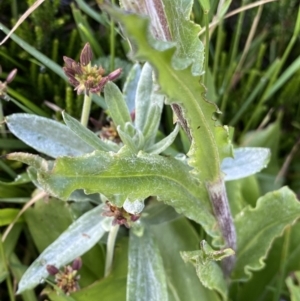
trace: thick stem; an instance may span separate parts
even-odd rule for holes
[[[81,124],[86,127],[87,127],[88,122],[90,113],[91,105],[92,100],[90,95],[85,94],[81,117]]]
[[[208,183],[207,187],[209,195],[213,208],[216,217],[227,247],[232,249],[236,252],[236,233],[231,214],[227,196],[225,184],[223,179],[220,179],[212,183]],[[231,256],[223,259],[223,270],[225,275],[228,276],[231,272],[234,266],[235,260],[235,256]]]
[[[105,277],[108,276],[111,270],[112,266],[113,258],[115,243],[117,235],[119,229],[119,225],[114,225],[116,226],[112,226],[108,235],[107,248],[106,254],[105,271],[104,275]]]

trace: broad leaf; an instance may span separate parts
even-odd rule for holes
[[[234,149],[234,158],[226,158],[222,161],[221,168],[225,175],[225,181],[240,179],[249,176],[258,172],[262,169],[266,167],[269,161],[270,157],[270,150],[266,148],[254,148],[247,147],[249,148],[242,148]]]
[[[102,216],[103,210],[103,206],[98,206],[83,215],[70,226],[55,242],[45,249],[42,253],[33,263],[24,274],[19,284],[18,290],[17,294],[23,291],[34,287],[46,278],[48,274],[46,267],[48,264],[56,266],[58,268],[70,262],[77,257],[82,255],[96,244],[106,231],[103,227],[103,223],[106,218]]]
[[[252,271],[256,271],[261,269],[265,266],[263,260],[265,259],[273,241],[277,237],[282,234],[283,230],[289,225],[293,224],[300,215],[300,204],[293,192],[286,187],[283,187],[282,189],[269,193],[262,197],[258,200],[256,208],[247,207],[235,218],[235,222],[237,233],[237,250],[236,265],[231,277],[236,280],[246,280],[250,278]]]
[[[134,228],[130,233],[129,250],[128,275],[127,280],[127,301],[135,300],[144,301],[159,301],[163,300],[168,301],[167,287],[165,274],[162,259],[158,248],[151,234],[147,228],[143,228],[141,233],[135,234]]]
[[[80,139],[66,126],[56,121],[30,114],[14,114],[6,117],[6,122],[10,131],[21,140],[38,151],[54,158],[61,156],[77,156],[92,152],[94,149]]]
[[[155,236],[164,263],[167,280],[170,301],[188,300],[189,301],[219,301],[220,299],[217,294],[217,293],[204,287],[200,282],[193,267],[189,264],[185,264],[180,255],[180,251],[185,250],[194,250],[200,239],[196,232],[194,227],[190,224],[188,220],[184,218],[180,218],[170,223],[166,223],[151,227],[150,230]]]
[[[101,193],[118,206],[122,206],[124,202],[127,198],[132,201],[145,199],[150,196],[156,196],[161,200],[175,208],[177,212],[185,215],[203,226],[205,230],[210,235],[214,237],[219,237],[219,233],[215,219],[212,213],[206,189],[203,183],[198,183],[189,172],[190,168],[176,159],[154,155],[144,154],[142,151],[137,154],[132,154],[125,146],[118,154],[98,151],[86,155],[81,157],[63,157],[56,160],[53,167],[53,162],[48,162],[42,159],[38,156],[26,154],[18,153],[9,154],[6,158],[21,161],[32,166],[37,170],[39,183],[47,192],[66,201],[74,190],[80,189],[84,189],[87,194],[94,193]]]

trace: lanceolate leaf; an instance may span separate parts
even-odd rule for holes
[[[59,156],[77,156],[91,152],[95,149],[85,143],[66,126],[56,121],[30,114],[14,114],[6,117],[6,122],[10,131],[21,140],[35,149],[51,157],[55,158]]]
[[[95,245],[104,234],[106,232],[103,227],[104,219],[108,218],[102,216],[103,206],[98,206],[86,213],[73,223],[55,242],[45,249],[24,274],[19,284],[18,290],[17,294],[23,291],[34,287],[41,282],[44,278],[48,277],[48,273],[46,267],[48,264],[53,265],[58,268],[70,262],[90,249]]]
[[[103,141],[95,134],[82,125],[81,123],[74,118],[69,115],[65,112],[62,113],[65,122],[69,129],[73,131],[78,137],[80,139],[95,149],[106,151],[117,151],[119,148],[116,144],[114,148],[112,144],[108,144]]]
[[[231,149],[228,143],[229,131],[226,127],[216,126],[212,115],[217,111],[217,107],[213,104],[208,102],[204,97],[205,89],[199,82],[199,78],[192,75],[190,68],[182,70],[173,70],[172,61],[176,48],[171,48],[161,51],[154,49],[146,38],[149,37],[148,28],[149,23],[146,19],[133,15],[123,15],[119,10],[106,6],[105,7],[111,15],[123,23],[128,34],[138,45],[137,57],[148,60],[155,68],[157,72],[157,78],[162,90],[168,97],[168,103],[178,103],[182,106],[184,115],[187,120],[191,135],[193,139],[192,146],[189,153],[190,161],[190,165],[194,167],[196,172],[200,174],[202,179],[206,181],[214,181],[220,176],[220,160],[231,155]],[[156,41],[156,43],[164,43],[162,42]],[[186,111],[189,115],[185,115]]]
[[[158,248],[151,234],[147,228],[143,228],[143,232],[137,235],[131,230],[129,245],[129,261],[128,266],[127,289],[127,301],[137,300],[142,301],[168,301],[167,286],[164,268],[161,256]]]
[[[262,197],[258,200],[256,208],[247,207],[236,217],[235,222],[237,233],[237,250],[236,265],[232,275],[233,279],[240,280],[248,280],[252,273],[252,271],[263,269],[264,265],[263,260],[265,259],[273,241],[277,237],[281,235],[286,226],[293,224],[300,215],[300,204],[295,195],[291,190],[284,186],[282,189],[269,193]]]
[[[14,160],[18,160],[33,166],[37,171],[39,184],[49,193],[62,199],[66,200],[73,191],[79,189],[84,189],[88,194],[93,193],[102,193],[118,206],[122,206],[124,202],[127,198],[132,201],[139,199],[145,199],[150,196],[156,196],[161,200],[174,207],[179,212],[201,224],[208,233],[213,236],[218,236],[219,232],[216,226],[216,221],[212,213],[206,190],[203,183],[198,183],[189,172],[190,168],[181,162],[175,159],[154,155],[145,154],[142,152],[136,155],[132,153],[125,147],[118,154],[98,151],[86,155],[81,157],[63,157],[56,160],[53,167],[51,162],[46,161],[37,156],[19,153],[9,154],[6,158]]]

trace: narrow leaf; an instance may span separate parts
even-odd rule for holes
[[[22,48],[27,52],[34,57],[44,65],[58,75],[65,80],[67,79],[65,75],[61,66],[60,66],[56,63],[27,43],[22,39],[20,38],[15,34],[11,34],[10,38],[15,42]],[[0,30],[7,34],[9,33],[9,29],[6,27],[1,23],[0,26]]]
[[[18,290],[17,294],[23,291],[34,287],[49,275],[45,267],[49,264],[53,265],[58,268],[70,262],[83,254],[95,245],[104,234],[105,232],[103,225],[104,219],[108,219],[101,215],[103,211],[103,206],[98,206],[83,215],[70,226],[55,242],[45,249],[42,253],[33,263],[24,274],[19,284]]]
[[[127,106],[123,97],[123,95],[119,89],[113,82],[109,81],[105,86],[104,91],[105,100],[108,107],[109,112],[116,126],[120,126],[124,131],[125,125],[127,122],[131,122],[131,119]]]
[[[14,114],[6,117],[6,122],[10,131],[21,140],[38,151],[55,158],[61,156],[78,156],[83,154],[92,152],[93,148],[81,140],[66,126],[56,121],[42,117],[29,114]]]
[[[127,301],[135,300],[144,301],[162,301],[160,300],[168,301],[167,287],[165,274],[162,259],[158,248],[152,236],[146,227],[143,231],[142,235],[136,235],[132,230],[130,234],[129,249],[128,278],[127,276]]]
[[[263,260],[265,259],[273,241],[276,237],[280,236],[286,227],[293,224],[300,217],[300,204],[295,195],[289,188],[284,187],[279,190],[266,194],[258,200],[256,208],[247,207],[235,218],[235,222],[237,233],[237,250],[236,265],[231,277],[236,280],[246,280],[250,278],[253,271],[261,270],[264,266]]]
[[[126,81],[124,85],[123,92],[124,98],[130,113],[134,111],[135,109],[135,103],[137,87],[141,72],[141,68],[140,64],[136,63],[132,68],[129,73],[126,79]]]
[[[157,143],[147,149],[147,152],[154,154],[159,154],[166,150],[174,141],[179,131],[180,127],[178,123],[177,123],[175,128],[172,133],[171,133],[166,137]]]
[[[69,115],[65,112],[62,113],[65,122],[69,129],[75,134],[83,141],[95,149],[106,151],[118,151],[119,147],[116,145],[115,149],[112,144],[108,144],[103,141],[95,134],[82,125],[81,123],[74,118]]]
[[[225,173],[225,181],[235,180],[243,178],[254,174],[266,167],[270,159],[271,154],[269,149],[265,148],[253,148],[247,147],[245,148],[239,148],[234,150],[234,158],[225,158],[222,163],[221,166],[222,171]]]
[[[151,102],[151,96],[153,84],[152,75],[153,77],[153,70],[151,66],[147,63],[143,66],[141,73],[137,88],[135,102],[135,125],[139,130],[143,132],[144,131],[144,127],[147,120],[147,116]]]

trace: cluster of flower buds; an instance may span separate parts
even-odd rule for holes
[[[0,98],[1,98],[5,99],[7,91],[7,84],[11,83],[15,77],[17,73],[17,69],[13,69],[8,75],[6,78],[7,79],[3,82],[0,81]],[[0,74],[2,73],[2,69],[0,65]]]
[[[118,78],[121,73],[121,68],[115,70],[106,76],[104,76],[105,70],[100,66],[92,66],[91,61],[93,57],[92,51],[88,42],[84,47],[81,53],[80,58],[80,62],[77,62],[70,58],[65,56],[63,58],[65,63],[65,67],[63,69],[69,81],[75,88],[78,94],[87,94],[92,93],[99,94],[102,90],[105,85],[108,81],[112,81]]]
[[[62,272],[53,265],[47,265],[47,267],[46,268],[49,274],[54,276],[56,285],[67,295],[71,293],[79,290],[79,286],[78,281],[80,278],[79,274],[78,276],[78,271],[81,267],[82,266],[82,262],[81,258],[76,258],[73,262],[71,266],[69,265],[65,266]]]
[[[122,207],[117,207],[111,204],[110,202],[106,201],[106,203],[107,207],[105,212],[102,214],[105,216],[112,217],[114,218],[112,224],[115,225],[124,225],[128,228],[130,228],[134,222],[138,220],[140,217],[140,215],[134,215],[129,213]]]

